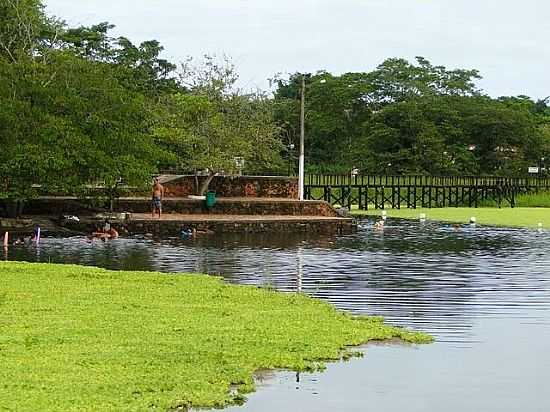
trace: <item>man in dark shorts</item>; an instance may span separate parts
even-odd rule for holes
[[[162,201],[164,194],[164,187],[160,183],[158,178],[155,178],[152,190],[152,217],[154,217],[156,211],[158,211],[158,216],[160,220],[162,211]]]

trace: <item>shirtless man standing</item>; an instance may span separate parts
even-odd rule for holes
[[[155,178],[152,190],[152,217],[154,217],[156,211],[158,211],[158,216],[160,220],[162,211],[162,201],[164,194],[164,188],[159,182],[158,178]]]

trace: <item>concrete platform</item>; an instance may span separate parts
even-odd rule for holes
[[[160,218],[152,218],[150,214],[133,214],[121,224],[129,233],[138,234],[146,233],[178,236],[182,228],[216,232],[216,233],[239,232],[251,233],[274,232],[345,234],[354,233],[357,227],[353,219],[336,217],[310,216],[250,215],[222,215],[188,214],[166,214]]]
[[[159,235],[178,236],[183,228],[221,232],[238,232],[259,233],[263,232],[316,233],[338,234],[351,233],[357,229],[353,219],[341,217],[329,203],[322,201],[300,201],[292,199],[243,197],[239,198],[218,198],[213,208],[207,209],[204,200],[184,198],[164,198],[163,203],[163,214],[161,219],[151,217],[151,199],[146,197],[120,198],[115,202],[114,213],[107,213],[104,208],[93,207],[93,199],[79,199],[72,197],[44,197],[30,201],[25,212],[34,217],[42,216],[50,219],[53,225],[59,223],[63,228],[81,233],[89,233],[104,224],[105,220],[109,220],[121,233],[142,234],[150,233]],[[80,219],[79,223],[65,222],[59,217],[64,215],[77,215]],[[52,232],[57,231],[52,226]]]

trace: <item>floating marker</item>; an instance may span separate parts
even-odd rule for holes
[[[383,217],[386,216],[387,216],[387,212],[384,210],[381,212]]]
[[[36,243],[37,245],[40,241],[41,232],[41,228],[38,226],[36,230]]]
[[[425,213],[421,213],[419,217],[421,221],[422,220],[426,220],[426,215]]]
[[[542,229],[543,225],[543,224],[539,222],[538,224],[538,228],[541,229]]]
[[[476,217],[472,217],[474,216],[470,217],[470,222],[471,224],[475,224],[476,222]]]
[[[8,248],[9,236],[8,232],[5,232],[4,236],[3,243],[4,248]]]

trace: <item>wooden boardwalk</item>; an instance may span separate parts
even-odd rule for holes
[[[305,181],[305,198],[309,200],[324,200],[335,206],[340,206],[349,208],[356,207],[362,210],[393,208],[407,208],[476,207],[489,204],[499,207],[516,207],[516,197],[520,194],[550,190],[550,178],[509,178],[490,176],[455,176],[449,177],[427,176],[353,176],[331,175],[308,175]]]

